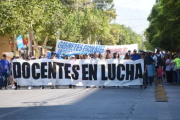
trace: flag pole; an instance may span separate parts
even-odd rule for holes
[[[13,49],[14,53],[14,58],[16,55],[16,42],[17,42],[16,38],[16,34],[14,34],[14,51]]]

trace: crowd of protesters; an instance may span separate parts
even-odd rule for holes
[[[134,61],[139,59],[143,59],[144,61],[144,67],[143,82],[143,86],[139,86],[142,88],[144,85],[144,90],[149,85],[151,86],[154,80],[158,80],[158,85],[162,86],[162,80],[165,80],[168,84],[179,85],[180,85],[180,53],[173,54],[167,53],[163,53],[159,48],[156,53],[148,52],[143,52],[137,53],[137,50],[134,50],[132,54],[130,50],[125,54],[124,60],[132,60]],[[7,58],[6,54],[4,54],[2,59],[0,61],[0,67],[1,71],[0,73],[1,77],[0,82],[0,90],[4,86],[6,90],[9,84],[9,82],[13,90],[21,87],[17,85],[17,84],[15,80],[13,80],[12,73],[12,61],[8,61]],[[79,59],[93,59],[97,60],[116,59],[120,59],[120,56],[118,52],[111,54],[111,50],[106,50],[106,54],[100,53],[102,54],[97,53],[91,54],[83,53],[85,54],[79,54],[65,55],[61,57],[57,56],[59,57],[58,59],[66,59],[74,60]],[[12,59],[34,60],[36,59],[35,57],[31,55],[31,57],[27,57],[22,54],[21,57],[17,56]],[[154,65],[154,71],[156,71],[156,74],[151,76],[149,75],[149,71],[150,65],[152,69]],[[49,59],[57,59],[57,58],[56,52],[51,52],[51,55]],[[43,55],[38,58],[40,59],[47,59],[46,55]],[[58,86],[52,86],[53,90],[54,89]],[[27,88],[32,89],[32,85]],[[39,88],[44,89],[44,85]],[[71,85],[70,88],[72,87]]]

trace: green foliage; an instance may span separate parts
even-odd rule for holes
[[[152,8],[152,11],[148,18],[149,22],[150,20],[150,24],[149,26],[146,30],[145,34],[148,41],[152,46],[157,47],[157,46],[168,51],[180,51],[180,29],[180,12],[179,14],[180,8],[180,1],[176,0],[159,0],[156,5]]]
[[[1,24],[0,30],[0,34],[3,35],[8,34],[12,36],[15,34],[17,35],[22,34],[26,38],[29,30],[34,31],[34,35],[35,35],[40,45],[42,45],[46,37],[49,39],[47,44],[55,46],[56,42],[56,39],[66,40],[67,41],[76,42],[87,43],[87,38],[90,38],[90,43],[94,43],[96,41],[101,41],[102,44],[111,45],[117,45],[138,43],[141,46],[142,37],[134,32],[129,28],[122,25],[114,24],[110,24],[110,21],[116,17],[115,11],[113,7],[113,0],[98,1],[94,0],[94,4],[88,0],[28,0],[0,0],[0,26]],[[102,3],[103,1],[106,3],[101,10],[97,8],[97,3]],[[58,30],[60,33],[60,35],[57,35]]]

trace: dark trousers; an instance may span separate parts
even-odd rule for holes
[[[172,71],[166,71],[167,81],[168,83],[172,83],[173,82],[172,79]]]
[[[173,82],[176,83],[177,83],[177,72],[175,71],[173,71]]]
[[[5,79],[5,86],[4,84],[5,88],[8,86],[8,74],[6,73],[1,73],[0,86],[1,89],[3,86],[3,76]]]

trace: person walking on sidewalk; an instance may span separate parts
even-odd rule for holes
[[[5,76],[5,86],[4,84],[5,88],[6,89],[7,89],[8,83],[8,79],[10,67],[10,62],[5,58],[7,58],[6,54],[3,54],[3,58],[0,60],[1,68],[1,74],[0,85],[0,89],[2,89],[3,85],[3,79]]]
[[[137,50],[135,48],[134,51],[132,52],[134,52],[131,56],[133,61],[140,59],[141,59],[141,57],[138,53],[137,55]]]

